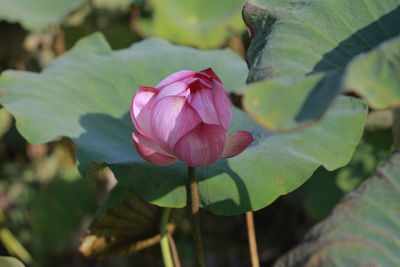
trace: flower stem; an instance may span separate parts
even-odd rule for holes
[[[248,236],[250,254],[251,258],[252,267],[258,267],[260,266],[259,261],[257,249],[256,237],[255,230],[253,214],[253,212],[246,212],[246,220]]]
[[[188,167],[188,173],[190,181],[189,185],[189,189],[190,195],[188,198],[190,201],[190,211],[192,227],[192,231],[196,249],[198,260],[198,265],[201,267],[205,267],[205,259],[203,247],[201,234],[200,227],[199,204],[199,197],[198,184],[196,178],[195,171],[195,167]]]
[[[171,208],[164,208],[162,212],[161,220],[160,225],[160,243],[162,254],[164,265],[166,267],[174,267],[171,255],[171,249],[170,251],[168,236],[167,227],[171,211]]]

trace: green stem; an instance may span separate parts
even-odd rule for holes
[[[171,211],[171,208],[164,208],[162,213],[160,225],[160,243],[162,254],[164,265],[166,267],[174,267],[171,255],[171,252],[169,244],[167,227]]]
[[[3,244],[7,251],[12,255],[14,255],[20,258],[23,262],[28,264],[32,262],[32,258],[29,253],[16,238],[9,229],[5,228],[0,228],[0,240]]]
[[[18,257],[24,262],[29,264],[32,263],[32,258],[30,254],[8,228],[2,227],[0,227],[0,240],[1,242],[9,253]],[[5,218],[4,213],[0,210],[0,224],[4,224]]]
[[[199,193],[197,179],[196,181],[195,168],[190,166],[188,169],[188,175],[190,180],[189,187],[190,196],[188,198],[190,201],[190,211],[192,226],[192,231],[196,249],[198,260],[198,265],[201,267],[205,267],[205,259],[200,228],[199,203]]]

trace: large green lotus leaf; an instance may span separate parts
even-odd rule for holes
[[[247,55],[250,66],[249,82],[257,82],[244,88],[244,107],[258,121],[273,130],[285,130],[320,118],[332,103],[335,97],[343,91],[351,91],[366,98],[371,107],[381,109],[400,105],[400,82],[399,78],[400,66],[400,37],[396,37],[400,32],[400,0],[392,0],[374,1],[370,0],[360,1],[339,0],[279,1],[253,0],[245,6],[243,15],[252,35],[252,41]]]
[[[120,182],[131,188],[146,200],[160,206],[183,207],[186,203],[187,169],[181,162],[165,167],[158,167],[145,162],[136,152],[131,143],[131,133],[134,129],[128,113],[131,98],[138,85],[153,86],[164,77],[180,69],[203,69],[211,66],[230,90],[243,86],[247,75],[247,66],[241,58],[229,50],[211,51],[199,51],[191,48],[175,46],[159,39],[148,39],[123,50],[112,51],[100,34],[95,34],[79,42],[72,50],[49,65],[41,74],[15,71],[5,71],[0,78],[0,90],[7,92],[0,96],[0,101],[16,118],[16,126],[27,140],[34,143],[47,142],[58,136],[69,136],[75,142],[78,161],[82,172],[99,166],[90,163],[109,164]],[[198,169],[202,205],[213,212],[221,214],[235,214],[264,207],[279,196],[295,189],[307,180],[320,164],[332,171],[348,162],[360,138],[367,110],[364,102],[350,97],[340,97],[324,120],[309,129],[289,134],[273,134],[257,124],[244,113],[235,109],[231,131],[244,130],[251,131],[255,139],[249,148],[237,157],[220,160],[210,167]]]
[[[302,185],[320,165],[332,170],[344,165],[348,162],[360,138],[366,114],[366,107],[362,101],[347,97],[341,97],[334,105],[332,109],[322,121],[308,129],[286,134],[279,134],[270,132],[250,119],[250,117],[239,110],[234,109],[234,119],[231,131],[245,129],[251,132],[255,140],[244,152],[231,159],[221,159],[211,166],[197,169],[200,184],[200,195],[201,205],[217,214],[226,215],[238,214],[250,210],[258,210],[273,202],[278,196],[288,193]],[[134,189],[144,198],[155,204],[182,207],[186,204],[185,186],[188,182],[185,164],[177,163],[169,166],[159,167],[148,164],[117,166],[112,167],[117,179],[124,181],[126,186]],[[135,177],[125,181],[124,177]]]
[[[400,266],[400,260],[400,151],[397,151],[387,163],[376,170],[375,174],[364,182],[355,190],[347,195],[336,207],[330,216],[311,230],[306,236],[302,243],[277,261],[274,266],[392,266]]]
[[[40,30],[51,24],[56,24],[62,21],[62,20],[66,15],[85,2],[84,0],[9,0],[0,0],[0,19],[6,20],[10,22],[20,22],[24,28],[35,31]]]
[[[196,0],[151,0],[150,2],[154,11],[152,21],[142,21],[139,25],[142,31],[148,35],[156,35],[164,38],[176,43],[194,46],[201,48],[215,48],[222,45],[232,34],[237,33],[245,29],[241,14],[242,7],[245,1],[243,0],[204,0],[200,1]]]

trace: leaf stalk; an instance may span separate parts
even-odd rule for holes
[[[246,221],[248,237],[249,247],[250,254],[252,267],[258,267],[260,266],[257,248],[256,236],[254,223],[254,219],[253,212],[246,212]]]
[[[163,261],[165,267],[174,267],[173,260],[172,262],[171,250],[169,244],[168,234],[167,227],[169,219],[171,212],[171,208],[164,208],[162,212],[161,220],[160,225],[160,243]]]

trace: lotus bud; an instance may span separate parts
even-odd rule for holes
[[[183,70],[169,75],[154,87],[140,86],[133,97],[130,109],[130,114],[134,125],[137,131],[132,134],[134,144],[139,154],[146,160],[156,165],[168,165],[179,159],[191,167],[206,166],[212,164],[220,158],[229,158],[241,153],[253,140],[252,135],[246,131],[240,131],[230,135],[226,135],[232,121],[232,105],[227,91],[216,74],[210,68],[202,71]]]

